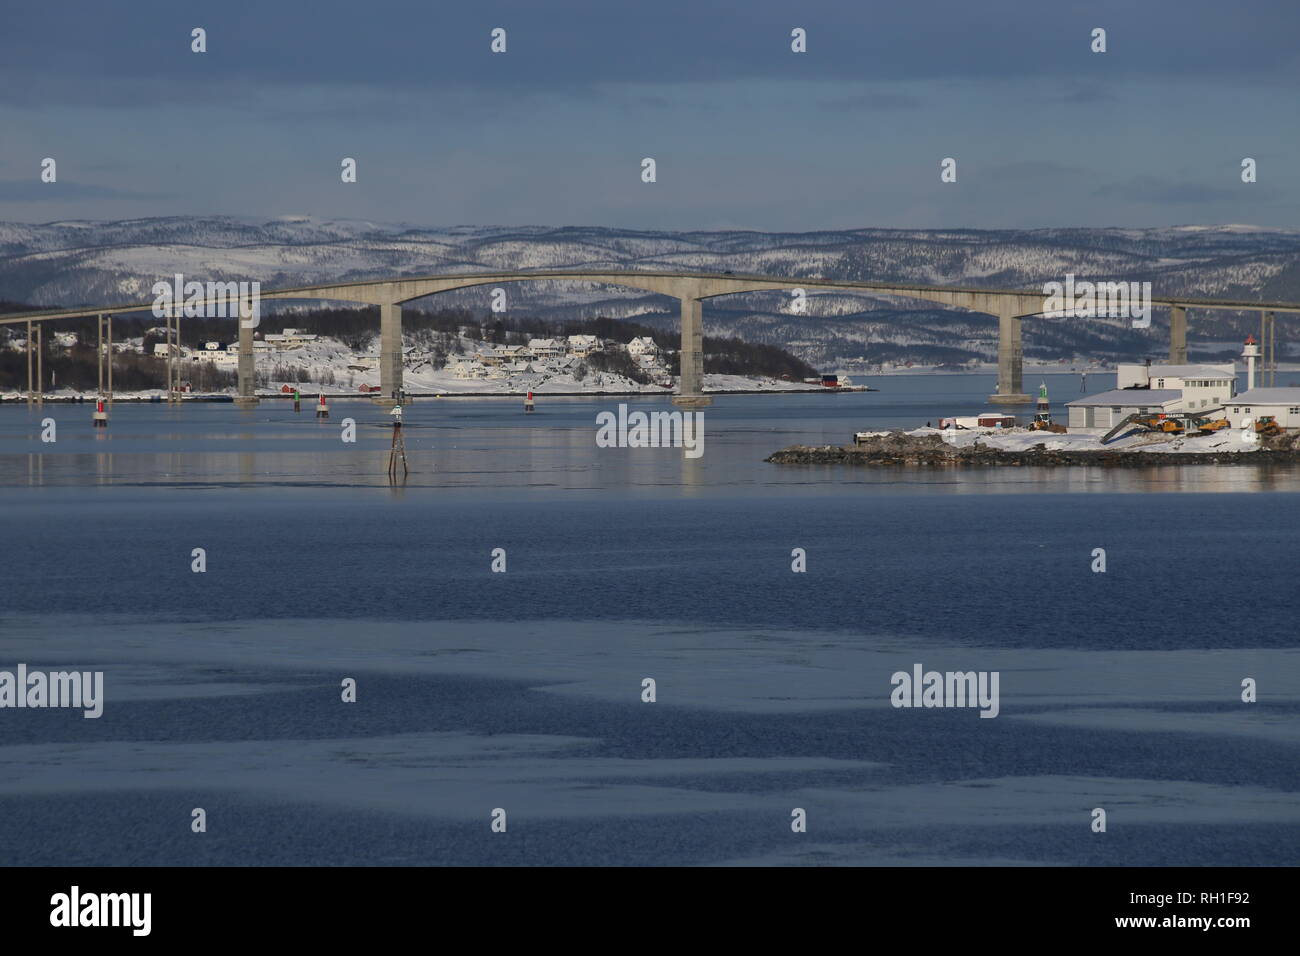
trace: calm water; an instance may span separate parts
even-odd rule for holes
[[[854,430],[903,426],[984,409],[988,376],[880,378],[876,394],[721,397],[705,414],[705,456],[694,462],[671,450],[595,449],[595,413],[627,399],[545,399],[526,417],[516,399],[419,401],[405,417],[413,473],[402,488],[388,487],[386,414],[364,402],[336,402],[328,423],[270,401],[248,414],[227,406],[117,405],[108,434],[94,434],[87,406],[0,407],[0,665],[104,670],[107,703],[98,721],[64,710],[0,710],[0,856],[6,863],[177,864],[284,863],[1295,864],[1300,839],[1300,656],[1296,650],[1297,478],[1252,468],[1008,469],[942,474],[769,466],[762,458],[788,443],[845,443]],[[1000,672],[1000,716],[990,720],[969,709],[893,709],[890,675],[920,662],[928,669]],[[1058,404],[1079,394],[1074,374],[1047,379]],[[208,810],[209,834],[190,833],[190,809]],[[358,420],[357,445],[337,439],[344,416]],[[58,421],[58,442],[39,443],[40,418]],[[790,832],[791,808],[808,810],[808,833]],[[1092,807],[1110,813],[1106,834],[1090,832]],[[358,680],[357,703],[340,702],[342,678]],[[1244,677],[1259,681],[1258,703],[1240,701]],[[495,807],[508,809],[508,832],[489,831]],[[791,549],[806,549],[807,573],[791,573]],[[1106,549],[1107,573],[1091,572],[1094,548]],[[191,572],[192,549],[205,549],[207,572]],[[657,701],[641,701],[643,678],[657,681]],[[506,551],[507,573],[490,571],[496,548]]]
[[[594,491],[600,501],[650,495],[732,497],[776,493],[845,494],[853,485],[902,491],[977,492],[1179,490],[1197,492],[1273,490],[1300,491],[1300,476],[1267,469],[1171,466],[1136,469],[990,469],[954,475],[767,465],[762,460],[787,444],[848,444],[854,431],[919,426],[949,414],[974,414],[987,408],[995,378],[984,374],[878,377],[871,393],[721,396],[705,411],[705,453],[697,460],[660,449],[595,449],[596,415],[624,403],[644,411],[673,409],[667,398],[539,398],[537,413],[524,415],[520,398],[420,400],[406,410],[404,431],[411,470],[405,488],[546,498],[560,491]],[[29,411],[25,404],[0,405],[0,486],[166,485],[254,488],[309,485],[388,488],[387,464],[391,431],[387,413],[365,400],[335,400],[330,420],[316,420],[308,401],[297,414],[286,400],[268,400],[252,411],[239,411],[229,404],[116,404],[108,430],[91,427],[92,405],[49,404]],[[1079,375],[1044,376],[1062,420],[1065,402],[1079,395]],[[355,445],[341,442],[341,422],[351,416],[358,425]],[[1089,392],[1112,386],[1114,375],[1088,375]],[[41,443],[42,420],[56,421],[58,441]],[[1032,418],[1032,406],[1017,411]]]

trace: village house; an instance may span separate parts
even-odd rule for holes
[[[514,362],[527,360],[534,357],[533,353],[528,347],[519,345],[499,345],[494,348],[503,362]]]
[[[568,335],[567,340],[567,350],[570,355],[582,358],[601,348],[600,343],[596,335]]]
[[[264,340],[277,350],[284,351],[298,348],[316,341],[318,337],[314,334],[308,334],[294,328],[285,328],[282,333],[269,333],[264,336]]]
[[[550,360],[545,366],[545,369],[554,374],[573,374],[578,368],[582,364],[581,359],[576,356],[566,356]]]
[[[659,354],[659,348],[651,337],[646,336],[633,338],[627,345],[626,349],[629,354],[634,357],[642,355],[648,355],[655,356]]]
[[[456,379],[480,379],[487,377],[487,368],[477,360],[466,358],[461,358],[451,363],[450,370]]]
[[[563,354],[564,348],[558,340],[551,338],[539,339],[535,338],[529,340],[528,349],[536,359],[544,359]]]

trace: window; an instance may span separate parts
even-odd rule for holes
[[[1300,407],[1290,407],[1287,412],[1291,415],[1300,415]]]
[[[1164,388],[1164,379],[1159,379],[1157,383],[1157,387],[1160,388]]]
[[[1123,410],[1119,407],[1112,407],[1111,412],[1115,414],[1118,414]]]

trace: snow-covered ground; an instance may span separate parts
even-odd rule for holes
[[[1157,433],[1136,431],[1103,445],[1101,439],[1107,431],[1103,429],[1079,429],[1062,434],[1018,428],[1008,429],[970,429],[944,430],[922,427],[905,433],[912,436],[940,435],[947,442],[957,447],[964,447],[979,443],[993,449],[1018,452],[1027,451],[1041,444],[1050,451],[1135,451],[1153,453],[1251,452],[1261,450],[1260,442],[1247,440],[1239,429],[1226,429],[1210,435],[1173,436]],[[888,431],[859,433],[886,435]]]

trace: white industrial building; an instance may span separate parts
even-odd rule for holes
[[[1241,427],[1246,419],[1258,420],[1262,417],[1272,416],[1279,426],[1286,428],[1300,428],[1300,387],[1284,387],[1252,388],[1233,398],[1227,407],[1226,416],[1234,427]]]
[[[1182,411],[1184,392],[1179,389],[1124,388],[1116,389],[1068,402],[1068,426],[1071,430],[1085,428],[1097,428],[1108,429],[1118,424],[1129,415],[1137,413],[1154,415],[1162,413],[1168,414]]]
[[[1222,408],[1232,397],[1235,391],[1236,374],[1235,365],[1229,363],[1222,365],[1201,365],[1195,364],[1167,365],[1120,364],[1117,368],[1117,389],[1180,390],[1184,403],[1177,411],[1197,412]]]
[[[1253,337],[1248,337],[1242,354],[1247,364],[1247,390],[1236,395],[1236,365],[1154,365],[1120,364],[1117,369],[1117,389],[1067,403],[1070,429],[1111,428],[1131,414],[1188,414],[1200,417],[1224,417],[1237,429],[1247,421],[1271,416],[1283,428],[1300,429],[1300,387],[1256,387],[1256,363],[1260,356],[1260,349]]]
[[[1116,389],[1067,403],[1069,429],[1091,428],[1110,429],[1130,415],[1189,414],[1206,417],[1223,416],[1236,391],[1236,369],[1234,364],[1148,364],[1124,363],[1117,366]],[[1249,340],[1243,355],[1248,358],[1253,382],[1253,362]]]

